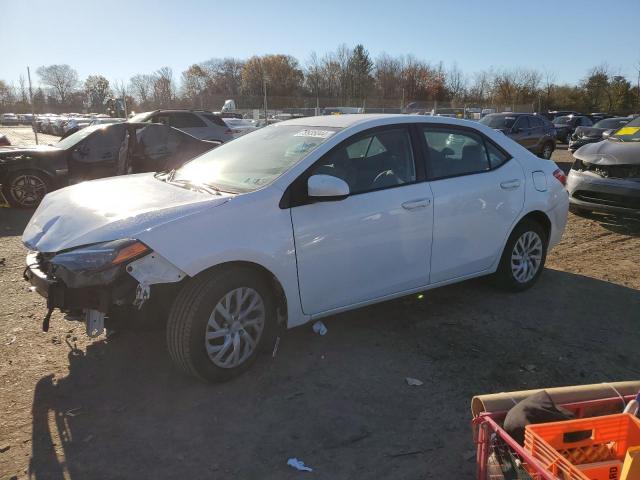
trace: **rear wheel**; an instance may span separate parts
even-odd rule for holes
[[[568,146],[571,140],[572,136],[572,134],[571,133],[567,133],[566,138],[565,136],[565,140],[564,144],[565,142]]]
[[[255,360],[259,352],[271,337],[276,323],[276,311],[275,302],[267,281],[260,275],[248,268],[237,267],[232,269],[217,270],[194,279],[180,292],[171,309],[167,326],[167,342],[170,355],[176,365],[184,372],[207,381],[218,382],[228,380],[244,372]]]
[[[544,267],[546,256],[548,239],[544,229],[539,223],[529,219],[525,219],[514,229],[507,242],[496,275],[499,286],[512,291],[522,291],[531,287],[538,279]]]
[[[21,208],[34,208],[39,204],[47,193],[51,190],[50,181],[45,174],[35,171],[26,170],[12,173],[8,175],[6,183],[2,185],[3,194],[11,206]]]

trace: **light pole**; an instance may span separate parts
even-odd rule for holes
[[[27,65],[28,78],[29,86],[29,94],[31,106],[32,116],[32,128],[34,132],[36,145],[38,145],[38,134],[36,126],[37,122],[36,123],[35,110],[33,100],[32,87],[30,73],[30,69]]]

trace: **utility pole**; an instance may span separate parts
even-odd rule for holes
[[[263,78],[263,83],[264,103],[264,107],[265,127],[268,123],[267,118],[267,79],[264,75]]]
[[[31,106],[32,116],[32,128],[34,132],[35,136],[36,145],[38,145],[38,135],[36,125],[36,120],[33,101],[32,90],[32,86],[30,74],[30,69],[27,65],[28,78],[29,86],[29,94]]]

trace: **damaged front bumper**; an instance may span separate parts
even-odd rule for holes
[[[151,286],[158,284],[172,284],[183,281],[188,275],[154,252],[128,263],[93,272],[76,272],[54,267],[47,255],[29,251],[26,260],[27,265],[24,272],[24,277],[47,302],[47,314],[43,322],[43,330],[48,331],[51,314],[55,309],[76,316],[81,312],[87,327],[87,334],[92,337],[100,335],[103,331],[105,318],[110,316],[117,309],[129,308],[139,310],[151,295]]]

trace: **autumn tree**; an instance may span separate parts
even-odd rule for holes
[[[263,81],[267,80],[269,96],[293,96],[298,94],[302,84],[304,75],[302,71],[299,67],[298,61],[293,57],[288,55],[266,55],[261,57],[255,56],[250,58],[245,64],[242,73],[242,79],[241,88],[242,92],[248,95],[261,95],[263,92]]]
[[[57,65],[42,66],[37,69],[37,73],[40,78],[41,83],[51,88],[55,93],[60,104],[65,105],[68,97],[76,88],[78,84],[78,76],[76,70],[65,64]]]
[[[154,103],[161,108],[169,108],[174,97],[173,73],[171,67],[163,67],[155,72],[153,84],[153,93]]]

